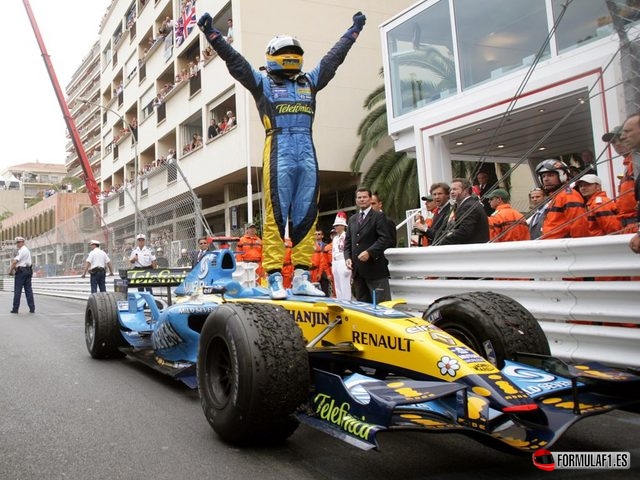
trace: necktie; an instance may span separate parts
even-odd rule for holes
[[[197,258],[198,262],[202,259],[203,255],[203,252],[202,249],[199,253]]]
[[[365,212],[363,211],[361,211],[358,219],[358,223],[361,224],[364,220],[365,216]]]
[[[448,223],[453,223],[455,220],[455,215],[457,207],[457,205],[456,203],[452,203],[450,209],[450,214],[448,219]]]

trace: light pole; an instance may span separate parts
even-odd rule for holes
[[[131,133],[133,139],[134,153],[134,174],[133,178],[134,192],[134,236],[141,232],[138,231],[139,226],[138,221],[138,216],[139,212],[138,205],[138,189],[137,180],[139,169],[138,141],[137,136],[137,129],[134,131],[128,121],[119,113],[111,108],[81,97],[77,97],[77,100],[85,104],[91,105],[105,110],[114,113],[121,121]]]

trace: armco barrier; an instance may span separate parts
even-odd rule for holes
[[[596,360],[621,365],[640,367],[640,328],[628,328],[629,325],[640,326],[640,281],[602,281],[599,277],[640,277],[640,256],[633,253],[628,246],[631,235],[576,239],[544,240],[487,244],[391,249],[386,252],[391,273],[391,288],[394,299],[405,298],[409,310],[420,315],[434,300],[447,295],[475,291],[493,291],[515,299],[528,309],[540,322],[548,338],[553,354],[568,360]],[[577,324],[576,321],[601,323],[606,325]]]

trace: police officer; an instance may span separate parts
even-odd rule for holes
[[[86,260],[84,272],[81,276],[83,279],[89,271],[90,275],[91,293],[96,293],[99,287],[100,292],[106,292],[106,284],[105,280],[107,267],[108,268],[110,276],[113,276],[113,268],[109,257],[106,252],[100,249],[100,242],[96,240],[91,240],[89,243],[90,248],[92,249]]]
[[[151,249],[146,246],[146,237],[143,233],[136,236],[137,246],[133,248],[129,260],[136,269],[150,269],[157,268],[156,259],[155,255]],[[151,288],[138,287],[138,291],[143,291],[145,290],[153,293]]]
[[[22,289],[24,288],[26,300],[29,307],[30,313],[35,313],[35,306],[32,288],[32,274],[33,276],[32,261],[30,251],[25,245],[25,238],[19,236],[14,239],[18,250],[17,255],[12,259],[9,274],[15,275],[14,284],[14,290],[13,305],[11,313],[17,314],[20,306]]]

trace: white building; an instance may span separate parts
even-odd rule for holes
[[[601,140],[602,135],[621,123],[629,112],[639,107],[625,102],[619,51],[620,42],[605,0],[584,0],[569,2],[562,0],[424,0],[393,17],[381,25],[389,130],[397,150],[413,152],[417,155],[420,191],[424,194],[432,182],[451,180],[451,160],[483,161],[484,169],[493,170],[493,162],[521,165],[512,178],[513,195],[522,201],[533,184],[530,167],[545,158],[561,158],[567,161],[579,161],[583,150],[595,152],[598,173],[609,195],[616,193],[617,175],[622,172],[622,161],[608,145]],[[631,41],[638,35],[634,25],[639,11],[626,5],[632,2],[620,0],[614,2],[620,10],[617,20],[627,28]],[[553,34],[553,25],[559,19],[557,29]]]
[[[207,42],[196,26],[188,32],[176,36],[178,19],[184,15],[184,6],[192,3],[179,0],[114,0],[102,22],[100,34],[100,87],[88,101],[95,107],[89,115],[101,112],[101,163],[99,180],[104,191],[132,184],[137,172],[150,172],[156,164],[176,155],[179,166],[202,203],[202,208],[213,233],[228,233],[260,213],[261,183],[261,163],[264,131],[251,95],[231,78],[223,61],[215,56],[204,58]],[[226,33],[227,19],[233,18],[233,45],[256,68],[263,64],[266,43],[276,34],[287,33],[297,36],[305,51],[305,67],[309,71],[351,25],[353,14],[362,9],[367,16],[367,25],[334,79],[319,95],[314,135],[321,172],[321,213],[326,227],[333,219],[337,210],[351,207],[358,179],[350,173],[349,166],[359,140],[356,133],[358,125],[366,114],[363,103],[368,94],[383,82],[378,73],[382,64],[377,25],[411,4],[409,0],[391,0],[384,2],[345,1],[341,2],[290,0],[267,2],[260,0],[196,0],[196,16],[208,11],[214,18],[216,27]],[[135,202],[143,213],[157,204],[169,204],[177,195],[184,194],[185,184],[177,181],[175,173],[161,178],[149,175],[132,196],[117,195],[104,201],[104,219],[110,225],[132,221]],[[237,126],[225,134],[208,140],[207,128],[212,118],[219,122],[229,109],[237,116]],[[199,74],[178,81],[179,77],[192,68],[192,61],[199,67]],[[190,148],[194,133],[204,138],[202,146]],[[167,17],[172,20],[173,30],[168,32],[162,25]],[[138,143],[132,141],[131,126],[137,124]],[[247,191],[252,195],[253,216],[247,208]]]

